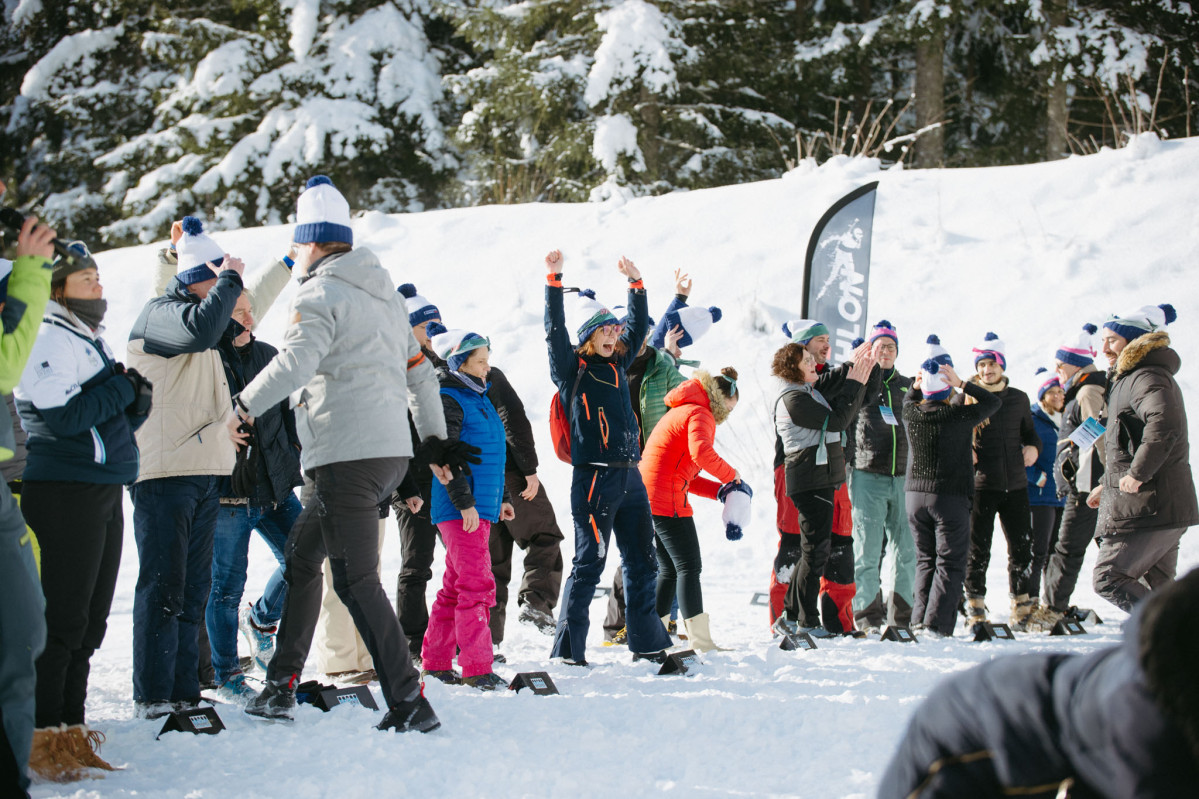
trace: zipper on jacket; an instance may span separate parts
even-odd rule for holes
[[[580,395],[582,400],[585,412],[585,418],[590,421],[590,413],[586,395],[584,392]]]
[[[602,445],[606,449],[608,445],[610,429],[602,406],[598,407],[598,419]]]

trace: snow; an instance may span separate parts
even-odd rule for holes
[[[596,15],[597,27],[605,33],[595,53],[595,59],[589,74],[583,101],[594,107],[619,90],[629,81],[638,77],[648,92],[669,97],[677,90],[677,76],[671,54],[683,47],[678,25],[653,6],[641,0],[625,0],[618,5]]]
[[[92,65],[91,54],[113,48],[124,33],[123,24],[106,28],[90,30],[64,37],[25,74],[22,82],[20,94],[34,100],[51,100],[54,78],[60,73],[69,69],[88,75]]]
[[[1093,651],[1118,640],[1122,614],[1095,596],[1089,584],[1096,549],[1089,550],[1074,601],[1107,621],[1084,636],[1021,635],[1013,642],[835,640],[807,653],[781,652],[767,629],[767,609],[749,604],[753,593],[766,590],[777,541],[771,492],[770,356],[784,341],[777,322],[799,316],[803,257],[812,227],[830,204],[864,182],[879,180],[868,318],[892,320],[900,334],[900,371],[911,375],[920,360],[925,336],[936,331],[959,364],[988,329],[1005,340],[1013,384],[1030,390],[1033,372],[1086,322],[1138,305],[1171,302],[1180,314],[1170,333],[1184,365],[1178,377],[1188,398],[1199,390],[1199,187],[1199,139],[1160,142],[1146,137],[1125,149],[1032,166],[962,170],[881,170],[877,161],[836,158],[820,167],[809,161],[783,179],[702,191],[590,204],[498,206],[403,215],[366,214],[355,220],[356,243],[376,251],[397,283],[414,282],[453,325],[490,335],[497,363],[521,393],[540,443],[541,478],[567,531],[569,468],[552,457],[545,418],[552,392],[542,326],[544,253],[562,247],[566,284],[592,287],[609,302],[618,302],[626,282],[614,268],[619,255],[630,256],[644,272],[652,314],[660,314],[673,292],[673,270],[680,266],[694,278],[693,305],[720,305],[724,319],[686,353],[711,369],[736,365],[744,399],[717,435],[717,448],[756,489],[752,520],[741,542],[725,541],[717,503],[696,502],[704,555],[704,594],[715,640],[730,651],[707,654],[694,676],[658,678],[649,664],[631,664],[627,650],[600,646],[604,601],[593,603],[588,671],[548,661],[550,639],[516,623],[512,600],[500,674],[548,670],[562,694],[554,698],[429,684],[426,691],[444,726],[430,735],[386,735],[371,729],[379,715],[356,707],[325,714],[303,706],[293,726],[258,724],[225,705],[217,708],[228,729],[216,737],[173,734],[154,740],[162,723],[133,720],[130,685],[132,592],[138,571],[131,512],[127,502],[125,551],[106,641],[93,660],[88,721],[108,736],[102,755],[125,769],[94,782],[35,786],[34,797],[217,797],[645,795],[871,797],[909,717],[941,678],[1009,652]],[[121,358],[129,328],[148,295],[155,245],[98,254],[109,305],[107,338]],[[217,242],[258,270],[286,251],[290,226],[212,233]],[[999,534],[988,574],[993,616],[1007,620],[1005,547]],[[274,563],[263,545],[253,538],[247,596],[256,598]],[[287,318],[291,286],[261,322],[260,338],[278,343]],[[391,593],[401,562],[392,520],[382,559],[383,586]],[[1180,572],[1199,565],[1199,538],[1192,532],[1181,543]],[[429,598],[440,584],[440,548]],[[601,584],[610,585],[614,557]]]
[[[637,172],[645,169],[643,155],[637,143],[637,128],[626,114],[603,115],[597,118],[593,139],[592,154],[607,173],[616,170],[618,157],[622,154],[630,156],[633,160],[633,167]]]
[[[316,34],[320,4],[318,0],[281,0],[280,6],[291,11],[289,21],[291,35],[289,39],[289,43],[296,61],[300,64],[304,62],[311,47]]]

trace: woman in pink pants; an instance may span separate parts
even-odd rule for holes
[[[463,683],[487,691],[508,684],[492,670],[493,658],[489,620],[496,593],[488,546],[491,522],[514,519],[514,511],[504,488],[506,441],[504,426],[488,396],[489,339],[464,330],[449,331],[438,323],[430,323],[427,329],[433,351],[446,362],[439,375],[448,440],[461,440],[480,448],[481,462],[468,472],[457,472],[447,483],[433,482],[431,518],[441,533],[447,552],[443,584],[431,609],[429,622],[422,646],[423,673],[451,684]],[[456,648],[461,674],[451,669]]]

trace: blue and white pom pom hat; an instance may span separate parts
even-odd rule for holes
[[[1144,334],[1155,331],[1173,323],[1177,317],[1176,312],[1172,305],[1164,304],[1156,306],[1147,305],[1130,312],[1113,315],[1104,323],[1103,327],[1114,332],[1130,342]]]
[[[939,373],[941,365],[954,366],[951,357],[941,344],[939,337],[931,334],[926,340],[927,348],[926,357],[921,366],[921,388],[925,399],[934,401],[947,399],[951,392],[951,387],[945,377]]]
[[[974,364],[975,368],[980,361],[987,359],[996,361],[1002,369],[1006,371],[1007,365],[1005,352],[1006,348],[1005,343],[993,332],[987,332],[982,343],[973,348],[974,358]]]
[[[177,278],[185,286],[215,279],[218,275],[226,252],[203,231],[203,224],[199,218],[187,215],[182,221],[183,234],[176,244],[177,262]]]
[[[341,242],[352,245],[353,241],[349,205],[345,198],[334,186],[330,178],[323,175],[311,177],[297,202],[297,224],[292,240],[297,243]]]

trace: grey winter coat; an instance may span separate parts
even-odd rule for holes
[[[1171,347],[1168,333],[1160,331],[1141,336],[1128,344],[1118,358],[1108,398],[1108,430],[1105,437],[1105,468],[1097,532],[1110,534],[1184,528],[1199,523],[1199,509],[1189,461],[1188,425],[1181,391],[1174,377],[1182,364],[1178,355]],[[1137,493],[1122,492],[1117,484],[1126,473],[1143,482]]]
[[[410,408],[420,437],[446,437],[438,381],[412,333],[403,299],[395,290],[390,276],[370,250],[360,249],[331,255],[314,262],[293,299],[290,322],[278,354],[238,396],[251,415],[258,415],[289,395],[296,412],[297,429],[302,446],[301,459],[305,471],[330,463],[388,457],[411,457],[414,449],[405,412]]]

